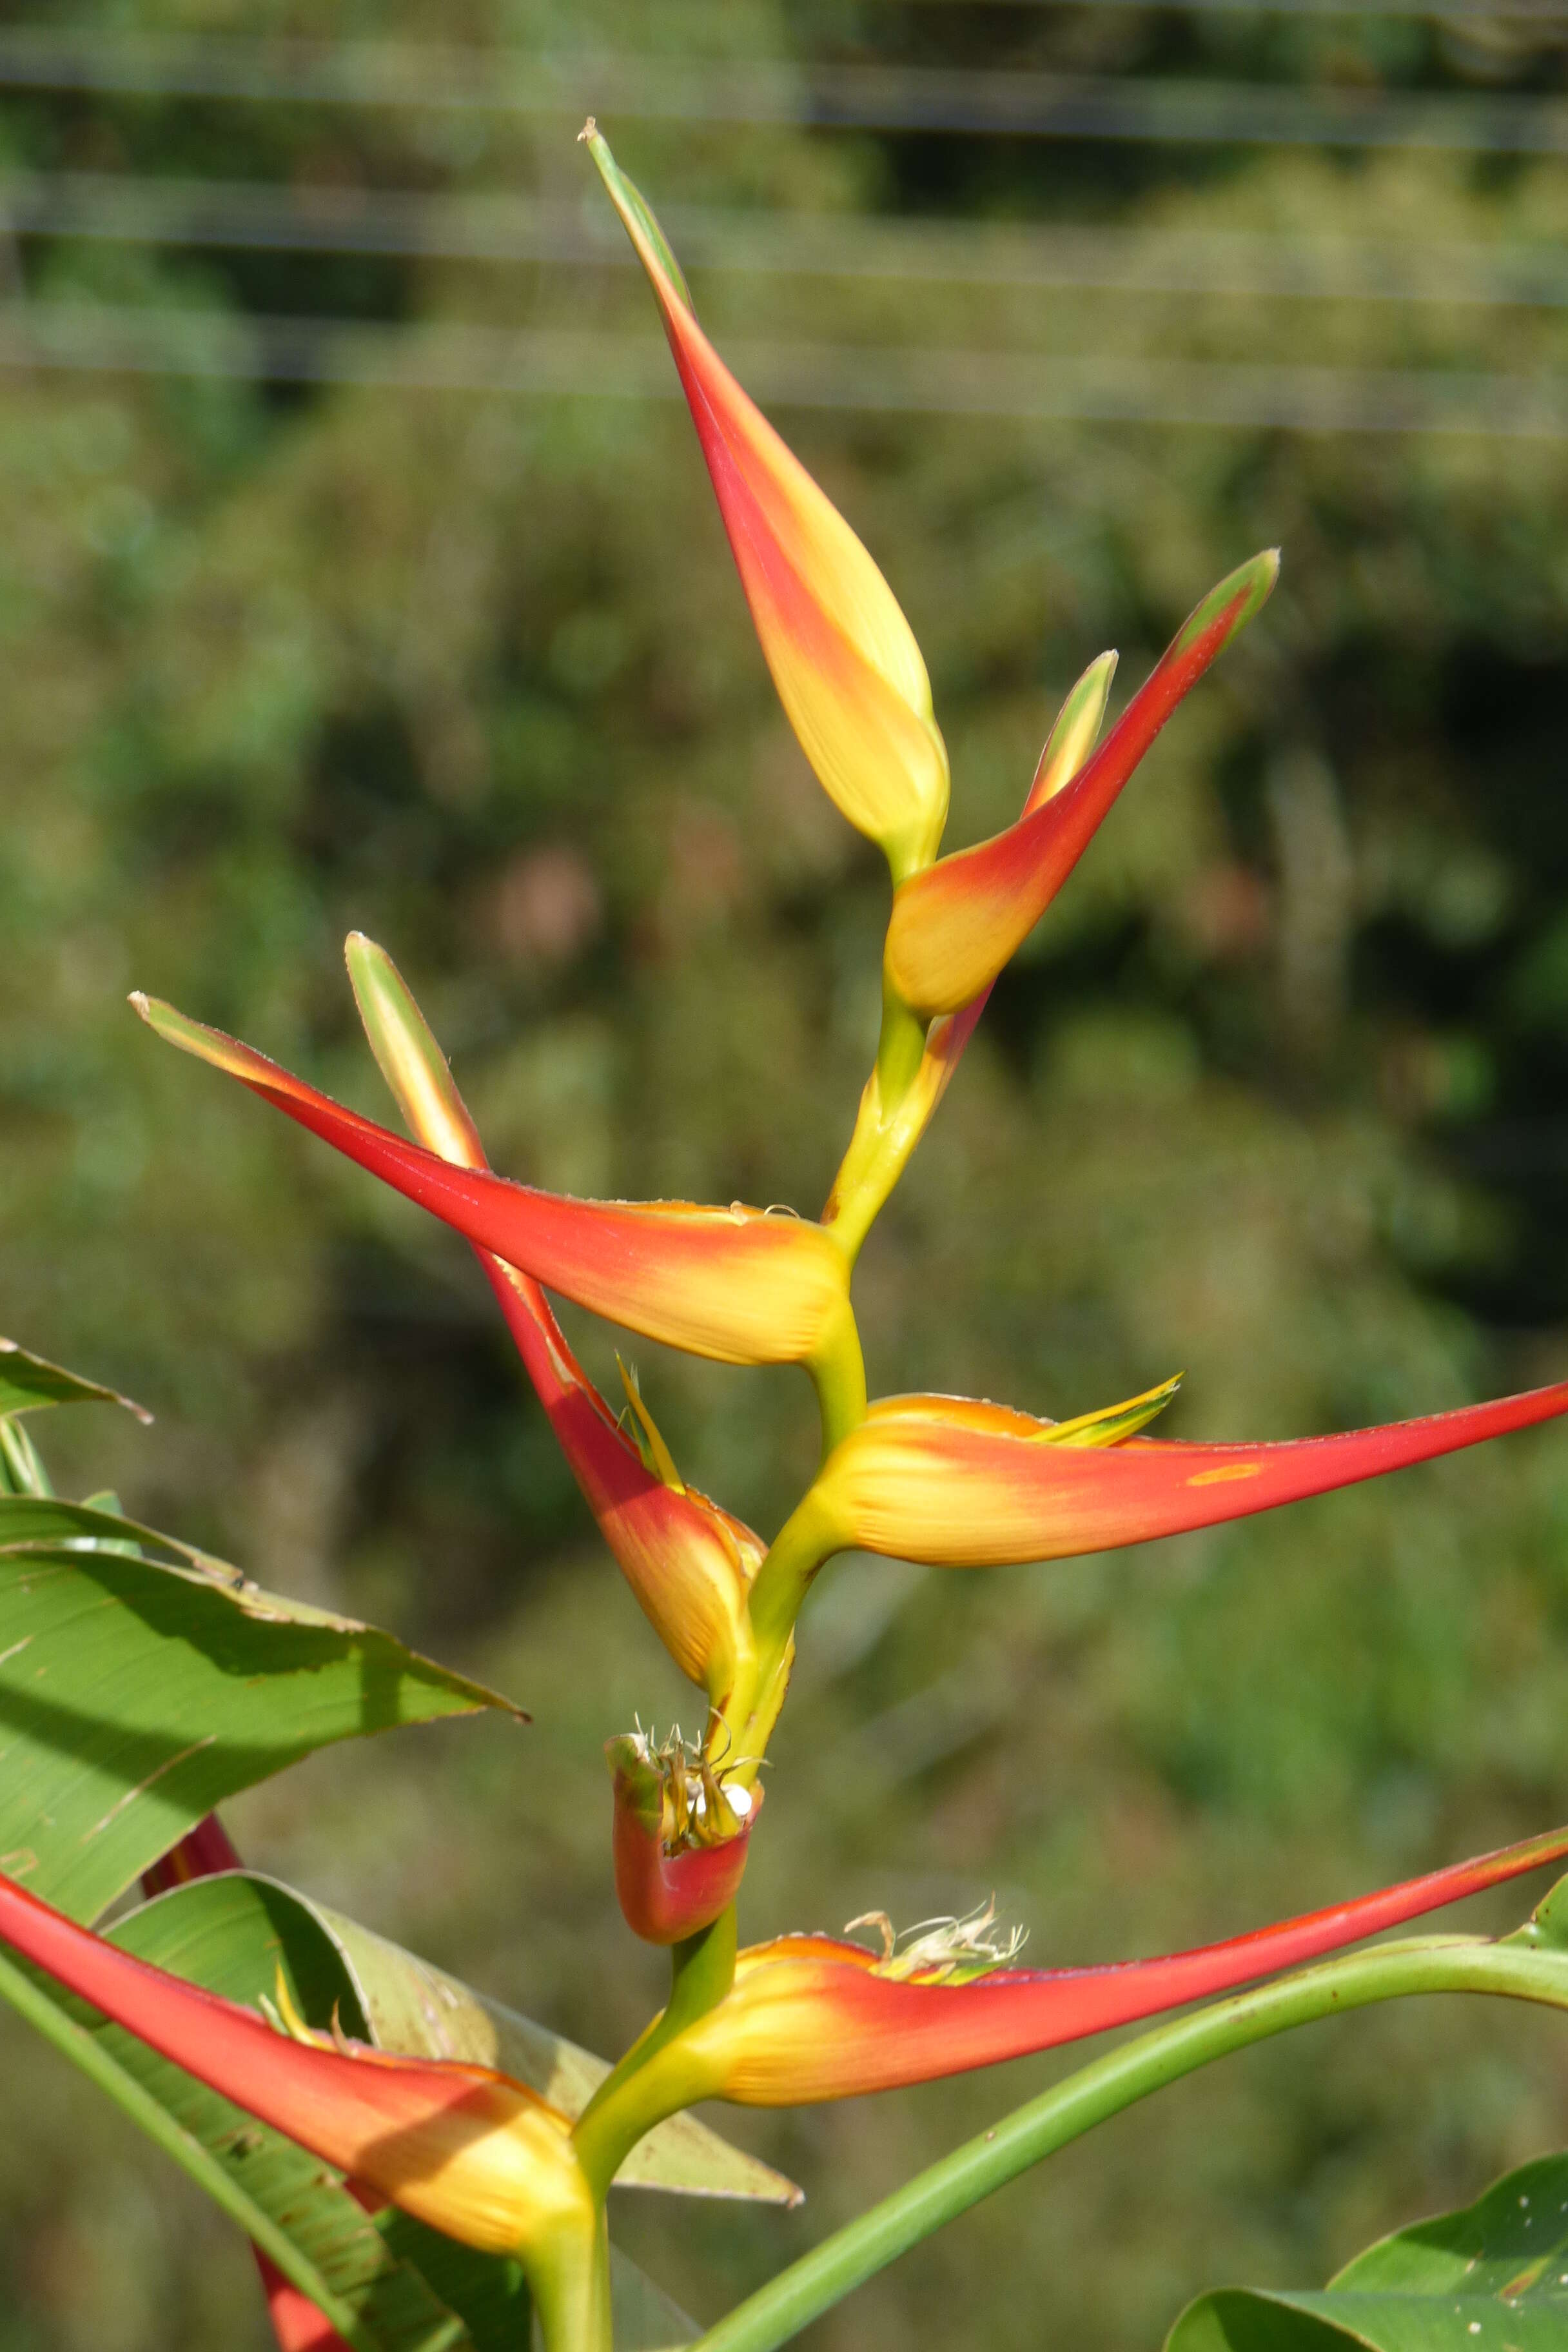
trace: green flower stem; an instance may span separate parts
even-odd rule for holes
[[[607,2225],[602,2196],[579,2226],[563,2228],[551,2242],[532,2248],[523,2262],[543,2352],[613,2352],[613,2321]]]
[[[882,1013],[876,1067],[884,1121],[892,1119],[918,1074],[925,1047],[927,1024],[915,1013],[884,971]]]
[[[822,1457],[825,1461],[837,1444],[867,1417],[867,1386],[863,1353],[853,1307],[847,1296],[836,1312],[832,1328],[808,1365],[816,1393],[822,1426]]]
[[[644,2072],[667,2045],[723,2000],[733,1981],[738,1937],[736,1909],[733,1904],[706,1929],[672,1948],[672,1990],[667,2006],[600,2085],[575,2125],[573,2135],[580,2164],[601,2205],[623,2160],[646,2132],[675,2109],[668,2105],[649,2116]]]
[[[746,1603],[752,1636],[751,1654],[727,1699],[721,1718],[728,1743],[722,1751],[737,1759],[736,1777],[742,1786],[752,1783],[784,1700],[795,1620],[815,1575],[826,1559],[842,1548],[845,1538],[821,1492],[820,1482],[807,1492],[771,1546],[754,1579]]]
[[[930,1108],[911,1116],[906,1106],[925,1052],[926,1028],[884,976],[882,1013],[876,1070],[862,1097],[851,1140],[836,1176],[822,1219],[853,1266],[870,1227],[898,1181],[907,1160],[923,1131]]]
[[[896,2258],[1041,2159],[1152,2092],[1230,2053],[1315,2020],[1411,1993],[1486,1992],[1568,2008],[1568,1951],[1536,1941],[1528,1929],[1523,1937],[1499,1944],[1474,1938],[1411,1938],[1352,1955],[1227,2000],[1140,2036],[1090,2063],[923,2172],[783,2272],[701,2336],[692,2352],[772,2352]]]
[[[115,2063],[96,2034],[76,2021],[18,1966],[0,1957],[0,1997],[88,2077],[231,2218],[285,2277],[314,2304],[333,2328],[357,2352],[384,2352],[379,2333],[366,2328],[351,2305],[331,2291],[314,2267],[279,2225],[247,2196],[218,2160],[196,2139],[182,2129],[168,2111]],[[452,2337],[460,2333],[460,2322],[452,2320]]]

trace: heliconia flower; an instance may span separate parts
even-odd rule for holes
[[[994,979],[1066,880],[1120,792],[1174,709],[1268,595],[1278,575],[1279,551],[1266,551],[1223,580],[1196,608],[1098,751],[1081,767],[1067,787],[1039,801],[1007,831],[904,879],[897,890],[884,955],[887,982],[901,999],[924,1017],[959,1011]]]
[[[280,2352],[350,2352],[349,2347],[315,2304],[289,2282],[260,2247],[251,2249],[260,2276],[272,2327]],[[243,1865],[216,1813],[207,1815],[142,1877],[142,1890],[149,1899],[203,1877],[241,1869]],[[385,2201],[371,2191],[359,2192],[350,2180],[344,2185],[372,2210]]]
[[[741,1952],[727,1997],[658,2052],[626,2090],[643,2116],[704,2096],[763,2106],[804,2105],[914,2084],[1038,2052],[1150,2017],[1316,1958],[1568,1855],[1568,1828],[1331,1907],[1177,1955],[1069,1969],[1032,1970],[988,1965],[983,1938],[968,1937],[963,1922],[954,1939],[927,1935],[909,1956],[824,1936],[791,1936]]]
[[[582,134],[654,289],[763,653],[790,722],[825,789],[852,824],[883,846],[897,878],[930,861],[940,839],[948,802],[949,763],[933,718],[928,673],[906,619],[867,550],[725,368],[697,322],[684,279],[653,215],[590,121]]]
[[[560,2241],[595,2232],[591,2195],[574,2158],[569,2121],[521,2083],[479,2065],[390,2055],[346,2038],[281,2033],[256,2013],[121,1950],[0,1875],[0,1940],[168,2060],[419,2221],[486,2252],[519,2255],[528,2264]]]
[[[1132,1433],[1170,1397],[1173,1382],[1111,1411],[1058,1424],[988,1403],[936,1396],[896,1397],[873,1403],[865,1421],[838,1445],[796,1514],[797,1537],[787,1527],[773,1548],[776,1560],[805,1546],[818,1557],[850,1547],[933,1565],[988,1566],[1078,1556],[1211,1526],[1384,1475],[1568,1412],[1568,1381],[1522,1393],[1388,1425],[1292,1441],[1225,1444],[1148,1440]]]
[[[988,983],[965,1007],[931,1022],[912,1082],[892,1106],[884,1100],[880,1068],[874,1067],[861,1098],[854,1136],[823,1211],[822,1221],[853,1255],[880,1210],[938,1107],[985,1008],[992,984]],[[1023,812],[1024,816],[1065,788],[1094,749],[1118,656],[1108,651],[1089,667],[1067,698],[1043,751]]]
[[[678,1736],[665,1750],[656,1750],[644,1736],[619,1735],[605,1745],[614,1782],[613,1853],[617,1896],[629,1927],[647,1941],[668,1946],[683,1941],[711,1924],[734,1900],[745,1866],[751,1832],[762,1801],[763,1790],[726,1786],[705,1759],[689,1759]]]
[[[624,1373],[636,1435],[629,1436],[577,1362],[538,1283],[482,1247],[476,1251],[561,1448],[618,1564],[665,1647],[720,1711],[752,1642],[745,1597],[766,1548],[752,1529],[682,1480],[631,1378]],[[456,1164],[485,1171],[489,1167],[480,1139],[435,1037],[391,957],[357,932],[346,943],[347,966],[370,1044],[405,1119],[421,1144]]]
[[[131,1000],[141,1017],[163,1038],[228,1073],[474,1243],[588,1308],[645,1335],[701,1356],[735,1363],[804,1362],[822,1384],[830,1376],[850,1390],[862,1381],[845,1255],[820,1224],[735,1203],[727,1209],[675,1202],[577,1202],[445,1160],[337,1104],[252,1049],[138,992]]]

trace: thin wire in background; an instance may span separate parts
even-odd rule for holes
[[[728,346],[738,373],[763,403],[778,407],[999,417],[1028,422],[1070,418],[1317,431],[1455,433],[1515,438],[1568,438],[1568,381],[1467,371],[1357,369],[1038,357],[1016,352],[742,341]],[[647,337],[453,325],[402,330],[306,319],[268,319],[76,304],[0,310],[0,365],[279,382],[374,385],[407,390],[581,397],[673,400],[680,396],[664,342]]]
[[[1252,232],[1065,226],[1036,228],[801,214],[778,215],[674,205],[660,213],[688,268],[746,274],[1269,299],[1340,300],[1549,309],[1568,308],[1568,250],[1559,246],[1282,236]],[[638,267],[627,239],[604,208],[520,195],[460,194],[201,180],[155,180],[121,173],[39,173],[0,177],[0,226],[15,235],[167,246],[558,266]]]
[[[1552,153],[1568,151],[1568,104],[1555,100],[1458,98],[867,67],[834,70],[617,58],[509,57],[477,48],[74,36],[16,26],[0,33],[0,87],[195,98],[577,115],[586,94],[638,114],[680,120],[1001,131],[1047,136],[1167,138]],[[782,222],[676,206],[669,224],[695,263],[713,268],[1152,292],[1568,308],[1568,260],[1550,249],[1107,230],[1014,230],[795,215]],[[1551,437],[1568,435],[1568,383],[1473,370],[1367,369],[1036,357],[1017,351],[755,345],[736,358],[762,397],[780,404],[1036,418],[1073,416],[1333,431],[1451,431]],[[672,391],[661,346],[634,338],[447,324],[419,329],[68,302],[21,302],[0,310],[0,365],[453,390],[649,398]],[[15,175],[2,190],[13,236],[547,263],[630,259],[616,237],[571,206],[500,196],[437,196],[63,173]]]
[[[1530,154],[1568,154],[1568,100],[1527,95],[1434,94],[1246,83],[853,64],[818,68],[771,62],[697,62],[654,56],[529,54],[431,45],[290,43],[55,33],[0,28],[0,88],[148,98],[350,106],[582,120],[585,113],[740,127],[775,126],[1162,143],[1276,144]]]

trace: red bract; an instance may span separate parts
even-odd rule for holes
[[[290,2038],[254,2013],[117,1948],[0,1875],[0,1940],[176,2064],[412,2215],[488,2252],[520,2253],[581,2219],[587,2196],[572,2156],[569,2123],[527,2086],[481,2066],[390,2056],[365,2045]]]
[[[929,2081],[1069,2042],[1203,1999],[1328,1954],[1568,1854],[1568,1827],[1510,1847],[1252,1934],[1176,1955],[1069,1970],[994,1969],[966,1981],[919,1980],[858,1944],[824,1937],[787,1937],[740,1954],[731,1992],[649,2063],[683,2104],[708,2095],[755,2105],[794,2105],[847,2097]]]
[[[647,1459],[583,1372],[538,1282],[482,1248],[477,1253],[552,1428],[614,1556],[651,1622],[684,1672],[722,1708],[751,1639],[745,1596],[766,1547],[748,1527],[682,1481],[631,1380],[627,1380],[628,1401]],[[362,934],[352,934],[345,948],[349,971],[370,1044],[407,1122],[424,1145],[458,1165],[488,1169],[482,1144],[438,1045],[405,982],[385,952]]]
[[[958,1012],[995,978],[1068,877],[1121,789],[1175,708],[1268,596],[1279,573],[1278,551],[1268,550],[1229,575],[1199,604],[1104,741],[1062,790],[1032,807],[1006,832],[908,877],[897,891],[885,949],[887,980],[905,1003],[925,1016]]]
[[[1127,1435],[1120,1411],[1086,1417],[1082,1423],[1053,1424],[989,1403],[934,1396],[882,1399],[835,1452],[796,1516],[802,1548],[858,1549],[942,1566],[995,1565],[1086,1554],[1217,1524],[1387,1474],[1568,1412],[1568,1381],[1512,1396],[1393,1424],[1287,1442],[1224,1444],[1169,1442]],[[1136,1399],[1125,1411],[1134,1424],[1149,1401]],[[795,1548],[787,1530],[774,1555]]]
[[[926,667],[903,614],[865,547],[730,373],[698,324],[679,268],[646,201],[620,171],[591,121],[582,134],[653,286],[755,626],[784,708],[823,786],[852,824],[882,845],[896,876],[928,861],[941,835],[948,802],[948,759],[933,717]]]
[[[762,1789],[722,1791],[710,1770],[699,1777],[694,1807],[689,1812],[683,1794],[678,1797],[673,1819],[669,1781],[685,1771],[683,1759],[662,1759],[651,1754],[647,1741],[624,1734],[606,1744],[614,1781],[613,1854],[617,1898],[629,1927],[645,1940],[667,1946],[683,1942],[714,1922],[734,1901],[743,1874],[751,1834],[762,1800]],[[713,1819],[733,1808],[731,1819]]]
[[[574,1201],[451,1162],[346,1109],[247,1046],[139,993],[131,1002],[156,1033],[225,1071],[481,1247],[581,1304],[647,1336],[719,1360],[740,1363],[805,1362],[818,1370],[847,1349],[858,1362],[844,1254],[821,1226],[792,1215],[770,1213],[736,1202],[727,1209],[679,1202],[630,1203]]]

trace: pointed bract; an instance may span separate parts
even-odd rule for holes
[[[482,2251],[525,2255],[560,2231],[592,2226],[591,2201],[573,2153],[568,2120],[523,2084],[483,2066],[389,2056],[364,2045],[298,2041],[275,2030],[255,2013],[119,1949],[0,1875],[0,1939],[60,1984],[213,2089],[419,2220]]]
[[[486,1171],[446,1160],[332,1101],[249,1047],[139,993],[131,1002],[156,1034],[229,1074],[477,1244],[600,1315],[691,1353],[734,1363],[805,1362],[816,1373],[847,1352],[858,1363],[845,1256],[821,1225],[735,1203],[727,1209],[677,1202],[632,1203],[578,1201],[514,1183]]]
[[[679,1478],[655,1431],[667,1468],[651,1469],[579,1365],[538,1283],[482,1248],[477,1253],[555,1436],[616,1559],[653,1626],[680,1667],[721,1709],[733,1685],[739,1656],[750,1645],[745,1594],[766,1548],[750,1528]],[[346,946],[350,974],[369,1039],[405,1118],[421,1143],[458,1164],[485,1170],[483,1146],[445,1059],[408,987],[385,951],[359,933]],[[638,1394],[635,1406],[648,1429],[653,1427]]]
[[[932,716],[929,678],[912,633],[882,575],[855,534],[731,376],[698,325],[684,280],[651,212],[591,122],[583,134],[656,294],[762,646],[790,722],[826,792],[852,824],[883,846],[897,878],[928,862],[940,840],[948,798],[948,760]]]
[[[883,1102],[880,1072],[875,1067],[862,1095],[854,1134],[823,1212],[822,1223],[837,1232],[853,1254],[884,1204],[940,1103],[986,1006],[989,984],[962,1010],[931,1022],[915,1077],[891,1111]],[[1108,651],[1092,663],[1068,694],[1041,754],[1023,814],[1064,789],[1091,751],[1100,726],[1117,657]]]
[[[1314,1959],[1568,1854],[1568,1828],[1224,1943],[1170,1956],[1075,1969],[1024,1970],[1003,1967],[962,1983],[885,1974],[878,1955],[857,1944],[822,1937],[789,1937],[741,1953],[730,1995],[651,2062],[689,2097],[717,2096],[749,2105],[791,2105],[852,2096],[936,2079],[1063,2044],[1150,2017]]]
[[[1127,1421],[1170,1390],[1070,1424],[1052,1424],[997,1406],[934,1396],[880,1400],[830,1458],[802,1510],[832,1528],[837,1544],[935,1565],[987,1566],[1079,1556],[1205,1527],[1336,1489],[1450,1453],[1568,1412],[1568,1382],[1394,1424],[1294,1441],[1230,1444],[1162,1441],[1126,1435]]]
[[[897,892],[885,950],[885,976],[900,997],[923,1017],[957,1012],[994,981],[1069,875],[1125,782],[1174,709],[1269,593],[1278,573],[1278,551],[1269,550],[1232,573],[1200,604],[1101,745],[1064,788],[1044,795],[1007,831],[909,877]]]
[[[253,2244],[252,2251],[262,2283],[273,2331],[281,2352],[349,2352],[349,2347],[313,2302],[286,2278],[268,2255]],[[142,1877],[142,1891],[149,1899],[203,1877],[242,1869],[242,1863],[216,1813],[207,1815]],[[367,2191],[362,2200],[373,2208],[384,2201]]]

